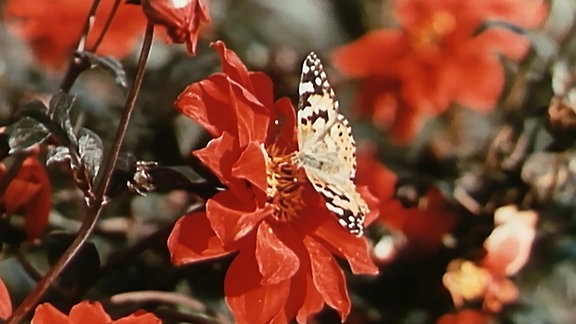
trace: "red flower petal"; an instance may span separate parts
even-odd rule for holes
[[[438,319],[437,324],[487,324],[492,323],[492,319],[483,312],[471,309],[465,309],[453,314],[446,314]]]
[[[266,192],[267,184],[266,163],[262,147],[256,142],[251,142],[242,152],[240,156],[237,160],[232,169],[232,176],[238,179],[244,179],[255,186],[263,192]]]
[[[483,244],[487,253],[483,260],[483,265],[496,275],[505,276],[511,276],[516,274],[526,263],[530,256],[532,245],[536,235],[536,226],[538,215],[532,211],[519,211],[513,206],[505,206],[498,209],[495,213],[495,221],[497,226]],[[499,219],[506,217],[505,222],[499,223]]]
[[[266,323],[271,321],[281,311],[287,300],[290,289],[290,279],[276,284],[262,285],[262,278],[259,274],[258,266],[253,251],[244,250],[239,253],[230,266],[227,272],[224,285],[225,289],[226,301],[233,313],[237,323]]]
[[[13,0],[7,1],[4,10],[8,24],[8,28],[28,42],[40,62],[50,68],[60,69],[69,57],[77,41],[85,19],[91,5],[90,1],[83,0],[79,1],[55,0],[47,2],[40,2],[33,0]],[[143,33],[146,23],[146,18],[138,6],[122,4],[119,9],[104,39],[97,52],[99,54],[123,57],[131,53]],[[88,48],[90,48],[102,30],[107,16],[115,1],[111,0],[102,0],[97,11],[92,31],[88,38]],[[58,14],[53,14],[56,7]]]
[[[0,318],[4,319],[5,320],[12,315],[12,305],[9,293],[7,288],[3,280],[0,277]]]
[[[218,115],[222,116],[223,112],[220,107],[222,102],[227,98],[223,91],[218,92],[218,87],[213,86],[217,77],[213,76],[209,79],[194,83],[186,87],[182,93],[178,97],[174,105],[176,109],[186,116],[195,121],[205,128],[207,132],[214,136],[220,136],[224,129],[233,129],[233,122],[227,118],[217,118]],[[224,76],[218,76],[219,80],[224,81]],[[228,126],[220,125],[227,122]],[[207,89],[212,89],[212,91],[207,91]],[[206,108],[211,106],[211,109]]]
[[[298,256],[287,246],[285,245],[275,232],[275,229],[266,222],[262,222],[258,228],[256,240],[256,249],[255,254],[259,270],[263,277],[262,282],[263,285],[276,284],[289,279],[295,274],[298,269],[300,264]]]
[[[83,301],[76,305],[70,310],[69,319],[72,324],[80,324],[87,323],[85,324],[95,323],[93,324],[102,323],[107,323],[112,321],[110,317],[103,308],[101,304],[97,302],[92,303],[88,301]]]
[[[222,72],[228,77],[232,80],[244,87],[251,92],[255,92],[252,86],[248,70],[244,64],[236,54],[236,53],[232,51],[227,49],[223,41],[217,41],[211,44],[211,45],[217,52],[220,57],[221,65]]]
[[[487,1],[477,2],[476,5],[478,8],[478,13],[493,20],[506,21],[516,25],[528,28],[535,28],[541,25],[547,14],[547,2],[540,0],[501,0],[499,1]]]
[[[492,110],[496,105],[504,85],[505,78],[503,68],[500,62],[495,56],[470,53],[469,55],[457,57],[454,63],[460,65],[460,71],[455,73],[460,81],[455,90],[455,101],[467,107],[486,113]],[[475,48],[470,48],[469,51],[479,51]]]
[[[293,284],[301,289],[304,293],[304,298],[301,306],[297,313],[296,320],[300,323],[306,323],[309,316],[313,314],[317,313],[323,308],[324,304],[324,300],[321,294],[317,290],[314,284],[312,277],[307,273],[303,272],[302,275],[298,275],[295,277],[303,277],[304,283],[298,283]]]
[[[125,317],[124,317],[112,322],[115,324],[159,324],[163,322],[153,314],[145,311],[136,311],[135,313]]]
[[[499,28],[490,28],[476,36],[472,42],[476,48],[481,48],[488,53],[498,53],[516,61],[521,60],[527,54],[530,47],[530,44],[528,39],[510,30]]]
[[[239,141],[239,145],[243,146],[253,140],[263,141],[268,131],[269,117],[269,112],[253,94],[223,74],[214,74],[207,79],[190,85],[180,94],[175,103],[175,107],[184,114],[206,128],[209,133],[216,137],[225,132],[235,135]]]
[[[44,303],[37,306],[33,317],[31,321],[32,324],[43,324],[64,323],[70,323],[68,317],[53,306],[48,303]]]
[[[152,23],[163,25],[166,29],[172,42],[179,43],[187,42],[187,51],[193,55],[195,54],[199,31],[201,23],[210,23],[210,18],[206,4],[203,0],[191,0],[176,2],[168,0],[142,0],[142,7],[144,12]]]
[[[399,31],[385,30],[379,30],[370,32],[350,44],[339,48],[333,52],[333,64],[346,75],[353,78],[384,74],[394,74],[395,68],[394,63],[405,56],[409,48],[405,38],[405,34]]]
[[[274,114],[271,119],[281,125],[280,127],[270,127],[269,130],[268,138],[265,144],[276,144],[279,148],[283,148],[287,152],[293,152],[297,150],[296,125],[296,115],[295,110],[291,102],[288,98],[282,98],[275,103],[273,111]]]
[[[1,199],[8,213],[14,213],[21,209],[24,209],[24,225],[29,239],[32,240],[40,237],[48,224],[48,220],[51,208],[51,187],[49,178],[43,165],[38,161],[36,157],[31,156],[26,158],[18,173],[14,179],[8,186],[4,195]]]
[[[210,141],[205,148],[192,152],[204,165],[210,169],[214,175],[216,175],[223,184],[229,186],[231,185],[231,172],[233,164],[236,160],[238,155],[238,149],[234,136],[226,132],[221,135],[221,136]]]
[[[370,256],[368,242],[364,236],[359,238],[351,235],[344,230],[344,236],[341,230],[343,228],[335,222],[325,222],[315,230],[314,235],[318,237],[330,247],[330,249],[347,260],[354,274],[367,274],[376,275],[380,272],[378,268],[373,262]]]
[[[304,244],[310,255],[310,259],[313,282],[316,288],[327,304],[338,312],[343,322],[350,312],[351,305],[346,286],[344,275],[333,256],[323,245],[309,237],[304,237]]]
[[[225,247],[243,237],[249,233],[265,218],[271,215],[273,208],[271,205],[261,209],[256,209],[255,206],[250,206],[246,204],[254,204],[254,201],[243,202],[239,200],[229,191],[225,191],[217,194],[206,203],[206,211],[207,217],[211,224],[213,230],[222,242]]]
[[[228,254],[233,251],[225,249],[220,241],[213,231],[207,218],[205,212],[197,212],[181,217],[176,223],[167,241],[167,245],[171,254],[171,258],[173,263],[178,265],[215,258]]]

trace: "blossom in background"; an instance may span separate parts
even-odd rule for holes
[[[351,306],[343,273],[334,256],[345,258],[354,274],[376,274],[378,270],[371,260],[366,239],[353,236],[337,222],[336,217],[329,212],[322,198],[313,188],[302,171],[290,163],[289,155],[297,149],[294,108],[286,98],[273,102],[273,82],[263,73],[249,72],[234,52],[228,50],[221,41],[213,44],[220,57],[223,71],[202,81],[191,84],[179,96],[175,104],[178,110],[200,124],[214,137],[205,148],[195,151],[194,155],[215,174],[227,188],[207,201],[205,211],[189,213],[178,220],[167,242],[174,263],[181,264],[201,261],[233,253],[237,253],[227,272],[224,285],[226,300],[238,323],[288,323],[295,318],[298,322],[303,323],[326,304],[335,309],[344,320],[349,313]],[[364,188],[361,192],[370,207],[375,205],[375,200]]]
[[[440,317],[436,323],[439,324],[488,324],[493,322],[491,318],[486,314],[480,311],[475,310],[471,309],[465,309],[456,313],[450,314],[446,314]]]
[[[531,252],[532,244],[536,235],[536,227],[538,216],[534,211],[519,211],[516,206],[511,205],[498,208],[496,211],[494,217],[495,228],[484,243],[484,247],[487,253],[483,260],[483,266],[491,270],[491,272],[506,276],[514,276],[527,262]]]
[[[8,29],[26,41],[41,64],[45,66],[56,70],[62,68],[70,57],[82,30],[85,20],[93,1],[89,0],[77,0],[73,1],[63,0],[44,1],[28,0],[8,0],[5,4],[4,13]],[[139,7],[122,3],[119,8],[105,37],[97,52],[102,55],[109,55],[122,58],[131,53],[143,34],[146,24],[146,18]],[[102,31],[107,17],[113,5],[116,0],[102,0],[97,11],[93,27],[89,35],[86,49],[90,49]]]
[[[420,119],[424,116],[435,116],[445,111],[452,102],[484,112],[490,111],[496,104],[504,85],[504,72],[498,54],[517,61],[525,55],[529,47],[528,40],[506,28],[490,27],[480,31],[485,21],[502,21],[526,28],[535,28],[543,21],[546,11],[542,0],[497,0],[475,1],[445,0],[396,0],[393,10],[400,28],[372,31],[355,41],[336,50],[333,56],[334,63],[346,76],[363,80],[360,90],[358,110],[360,114],[371,116],[377,126],[392,126],[392,133],[397,140],[404,142],[410,139],[419,126]]]
[[[460,307],[468,301],[483,300],[483,308],[488,311],[497,313],[502,310],[503,305],[514,302],[519,296],[518,288],[508,277],[515,275],[527,262],[535,235],[535,228],[537,220],[537,214],[532,211],[518,211],[515,206],[504,206],[495,211],[495,221],[496,227],[484,243],[486,254],[482,260],[477,264],[471,261],[457,259],[451,262],[443,279],[444,284],[452,296],[455,306]]]
[[[161,25],[165,27],[169,37],[169,41],[176,43],[186,43],[188,52],[194,55],[196,51],[196,47],[201,25],[210,23],[210,18],[208,9],[205,0],[185,0],[181,1],[163,0],[143,0],[141,1],[144,12],[152,23]]]
[[[43,165],[35,156],[29,156],[24,161],[18,173],[15,177],[9,184],[4,193],[0,198],[0,204],[7,214],[12,214],[22,211],[24,216],[24,227],[30,240],[39,238],[43,233],[48,224],[48,220],[51,209],[51,187],[49,178]],[[4,164],[0,164],[0,179],[6,175],[7,171]]]
[[[3,280],[0,277],[0,318],[5,320],[12,315],[12,304],[8,290]]]
[[[357,155],[358,168],[357,173],[357,183],[367,186],[371,192],[375,193],[380,202],[379,207],[380,211],[378,221],[391,229],[401,233],[404,237],[407,244],[406,248],[407,252],[424,253],[435,253],[442,243],[442,238],[452,230],[456,224],[457,216],[455,212],[451,210],[439,190],[431,187],[428,192],[421,200],[418,206],[411,208],[403,207],[399,200],[394,199],[395,188],[397,179],[396,175],[375,159],[375,153],[373,148],[366,145],[361,145]]]
[[[33,324],[101,324],[115,323],[120,324],[156,324],[161,323],[161,320],[151,313],[143,311],[138,311],[128,316],[113,321],[99,302],[83,301],[71,308],[69,315],[65,315],[49,303],[44,303],[37,306],[31,322]]]

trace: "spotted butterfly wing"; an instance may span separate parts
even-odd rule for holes
[[[363,235],[363,224],[365,216],[369,211],[367,205],[356,189],[354,182],[356,168],[355,145],[350,126],[345,117],[338,112],[339,105],[333,90],[328,81],[321,62],[315,53],[310,53],[306,58],[303,64],[299,90],[300,97],[298,113],[298,139],[299,151],[297,155],[298,164],[303,167],[308,178],[316,189],[324,198],[327,208],[337,216],[340,224],[345,227],[352,233],[358,236]]]

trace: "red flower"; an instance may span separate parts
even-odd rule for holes
[[[225,280],[226,300],[238,323],[287,323],[295,317],[298,322],[304,323],[309,316],[321,310],[325,303],[339,312],[342,319],[346,318],[351,306],[343,273],[334,256],[344,257],[354,273],[376,274],[378,270],[370,260],[366,239],[353,236],[337,222],[335,217],[328,211],[322,198],[312,187],[300,170],[290,163],[290,154],[297,149],[294,108],[286,98],[273,102],[271,79],[262,73],[249,72],[234,52],[228,50],[221,41],[213,45],[221,59],[223,72],[188,86],[176,101],[177,109],[206,128],[214,137],[205,148],[194,152],[195,156],[209,168],[228,189],[217,194],[206,203],[206,212],[195,212],[182,217],[176,224],[168,241],[173,262],[177,264],[196,262],[238,252],[228,271]],[[375,201],[365,195],[370,206]]]
[[[10,0],[6,2],[5,13],[8,23],[7,27],[27,42],[40,62],[47,67],[55,69],[61,68],[67,61],[73,51],[92,3],[90,0],[77,0],[73,1],[63,0],[44,1],[28,0]],[[98,49],[97,54],[116,56],[121,58],[131,53],[142,35],[146,24],[146,19],[138,6],[121,4],[103,42]],[[96,40],[103,28],[107,16],[116,0],[102,0],[96,14],[93,28],[88,38],[87,46],[88,50]]]
[[[433,253],[439,248],[442,242],[442,237],[451,231],[456,224],[457,216],[449,207],[439,190],[431,188],[427,194],[421,201],[418,207],[406,208],[397,200],[393,199],[397,176],[374,158],[374,149],[367,146],[361,146],[357,160],[358,164],[357,179],[359,184],[367,185],[370,191],[376,193],[380,203],[379,207],[380,211],[379,221],[388,227],[401,233],[406,237],[407,251],[418,253]]]
[[[483,308],[493,312],[499,312],[504,305],[515,301],[519,295],[518,288],[508,277],[516,274],[525,264],[529,257],[532,243],[535,237],[535,228],[537,220],[537,214],[532,211],[518,211],[515,206],[504,206],[495,211],[495,221],[496,227],[484,243],[486,254],[482,260],[477,265],[470,261],[455,260],[451,262],[443,279],[444,284],[451,294],[456,306],[461,306],[465,301],[479,299],[483,299]]]
[[[360,95],[360,113],[373,116],[377,125],[387,126],[393,123],[393,134],[398,140],[407,141],[413,134],[421,114],[436,116],[446,110],[452,102],[484,112],[491,110],[497,102],[504,84],[504,72],[497,53],[514,60],[520,60],[529,48],[527,40],[507,29],[492,27],[476,34],[482,23],[488,20],[506,21],[527,28],[539,26],[545,13],[543,2],[539,0],[497,0],[475,1],[445,0],[397,0],[393,11],[402,28],[373,31],[356,41],[337,50],[334,54],[334,63],[345,75],[365,80]]]
[[[438,319],[437,324],[487,324],[492,323],[491,318],[486,314],[482,312],[476,310],[470,309],[465,309],[453,314],[448,314],[444,315]]]
[[[45,303],[38,305],[31,321],[32,324],[63,324],[67,323],[72,324],[105,324],[109,323],[124,324],[157,324],[162,322],[154,314],[142,311],[138,311],[128,316],[113,321],[99,302],[91,303],[87,301],[83,301],[71,308],[68,316],[61,312],[49,303]]]
[[[520,211],[514,206],[505,206],[496,210],[494,217],[496,227],[485,241],[484,246],[487,253],[483,260],[483,265],[492,272],[504,276],[513,276],[525,265],[529,258],[533,241],[534,241],[536,233],[536,226],[538,215],[533,211]]]
[[[24,212],[24,224],[29,240],[40,238],[48,223],[48,219],[51,208],[51,187],[49,178],[43,165],[38,161],[36,157],[31,156],[26,158],[16,177],[11,181],[2,197],[0,197],[0,202],[8,214],[13,214],[21,210]],[[0,178],[6,175],[6,167],[0,163]]]
[[[5,320],[12,315],[12,305],[9,293],[5,284],[1,278],[0,279],[0,318]]]
[[[182,0],[178,1],[168,0],[141,0],[144,12],[152,23],[163,25],[166,29],[168,33],[170,41],[177,43],[186,43],[188,52],[195,54],[199,31],[202,23],[210,23],[210,17],[205,0]]]

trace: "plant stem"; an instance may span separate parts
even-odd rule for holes
[[[96,52],[96,51],[102,42],[115,16],[120,4],[122,0],[115,0],[113,6],[108,15],[103,28],[100,34],[97,39],[94,43],[89,49],[90,52]]]
[[[84,23],[83,29],[80,37],[76,46],[76,50],[72,57],[69,65],[65,75],[59,88],[64,92],[68,93],[75,82],[80,73],[86,69],[90,66],[87,59],[79,57],[76,52],[85,50],[88,35],[93,25],[95,19],[96,11],[99,5],[101,0],[94,0],[91,7],[88,15]]]
[[[50,269],[36,286],[14,312],[12,316],[6,323],[10,324],[20,323],[26,314],[28,314],[67,266],[75,257],[89,237],[93,231],[95,227],[103,206],[104,196],[121,147],[130,117],[134,109],[137,96],[140,90],[147,61],[151,48],[153,37],[153,24],[148,24],[144,41],[141,51],[136,76],[128,95],[124,108],[122,117],[116,133],[115,140],[104,169],[102,177],[95,190],[95,197],[90,203],[80,228],[73,242],[59,259]]]
[[[135,79],[127,97],[123,112],[110,153],[109,157],[102,172],[102,176],[95,190],[95,196],[98,198],[103,199],[107,189],[118,158],[125,134],[132,114],[135,106],[136,100],[142,84],[147,61],[152,45],[154,30],[154,25],[149,22],[147,26],[144,42],[141,51],[136,73]],[[97,202],[99,205],[100,201]]]

